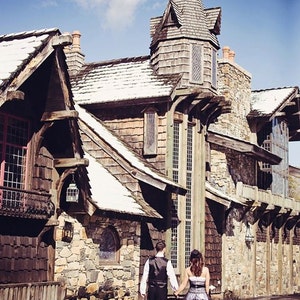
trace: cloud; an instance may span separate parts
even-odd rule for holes
[[[107,29],[116,29],[121,30],[126,28],[130,26],[134,21],[136,12],[139,6],[147,0],[72,0],[75,2],[81,7],[92,12],[97,14],[101,21],[102,26]]]

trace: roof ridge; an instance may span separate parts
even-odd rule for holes
[[[272,88],[260,89],[253,90],[250,92],[256,92],[269,91],[273,90],[286,89],[295,88],[299,88],[296,86],[285,86],[283,87],[276,87]]]
[[[143,55],[145,56],[140,56],[128,57],[113,59],[106,60],[95,62],[85,63],[85,66],[99,66],[103,65],[115,64],[131,62],[145,61],[150,59],[150,55]]]
[[[9,40],[21,38],[25,38],[31,36],[39,36],[44,34],[48,34],[52,32],[55,33],[60,33],[59,29],[57,28],[47,28],[45,29],[35,30],[19,32],[17,33],[13,33],[2,35],[0,35],[0,42],[7,40]]]

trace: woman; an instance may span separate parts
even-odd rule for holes
[[[177,297],[180,292],[184,290],[189,280],[190,286],[187,295],[185,296],[185,300],[209,300],[209,288],[210,276],[209,269],[204,266],[203,255],[196,249],[191,252],[190,257],[190,265],[185,271],[185,275],[183,280],[177,291],[174,293]]]

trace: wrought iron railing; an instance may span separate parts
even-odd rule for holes
[[[51,194],[34,191],[30,191],[7,187],[0,186],[0,215],[10,216],[15,217],[30,218],[41,219],[47,219],[51,217],[54,213],[54,204],[51,200]]]

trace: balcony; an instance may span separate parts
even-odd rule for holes
[[[51,194],[38,192],[34,191],[29,191],[13,188],[0,186],[0,216],[5,216],[22,218],[45,219],[49,219],[54,213],[55,208],[54,204],[51,200]]]

